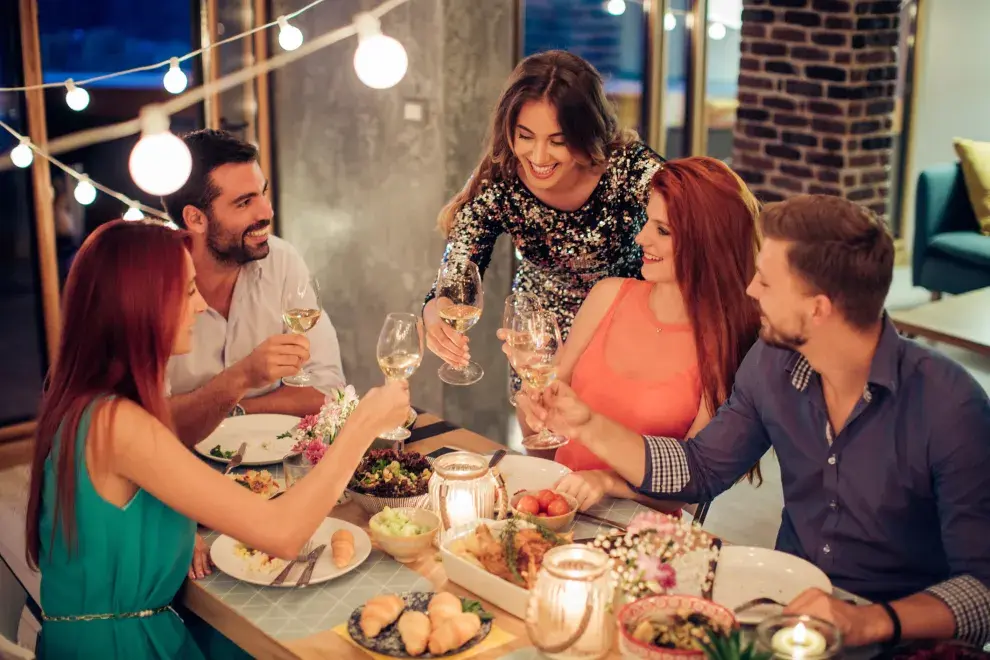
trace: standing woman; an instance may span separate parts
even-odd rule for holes
[[[581,304],[594,285],[606,277],[638,277],[643,250],[633,241],[643,226],[650,181],[663,160],[630,131],[621,131],[598,72],[584,59],[564,51],[548,51],[527,57],[514,70],[496,106],[486,152],[466,186],[442,210],[437,223],[448,238],[443,260],[462,259],[473,261],[484,275],[497,238],[507,232],[522,259],[512,290],[535,294],[544,308],[554,312],[565,338]],[[468,365],[468,339],[440,321],[433,287],[423,311],[429,349],[454,367]]]

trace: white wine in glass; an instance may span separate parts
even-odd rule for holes
[[[556,378],[557,366],[557,356],[563,344],[561,335],[554,313],[543,310],[532,312],[522,312],[514,328],[516,343],[512,347],[511,363],[526,385],[531,389],[542,390],[549,386]],[[537,450],[549,450],[569,444],[565,436],[555,435],[545,428],[538,433],[525,437],[521,443],[525,448]]]
[[[482,313],[483,303],[482,280],[477,266],[469,260],[458,260],[450,259],[442,266],[438,275],[436,294],[438,314],[442,321],[459,333],[465,333],[479,321]],[[477,383],[485,373],[479,364],[470,361],[465,367],[455,367],[445,363],[437,372],[442,381],[449,384],[464,386]]]
[[[517,327],[524,314],[540,310],[541,306],[538,299],[532,293],[518,292],[507,297],[505,303],[502,324],[502,328],[505,333],[505,341],[511,348],[515,348],[520,339],[520,332]],[[509,404],[515,407],[518,390],[515,371],[511,366],[510,359]],[[525,333],[522,333],[523,338],[528,338]]]
[[[424,353],[424,333],[421,319],[414,314],[402,313],[391,313],[386,318],[379,336],[377,347],[377,358],[379,365],[387,380],[408,380],[420,366]],[[384,439],[395,441],[395,450],[403,451],[402,444],[412,433],[404,426],[400,426],[379,436]]]
[[[313,274],[308,279],[300,281],[294,285],[290,284],[284,294],[282,304],[282,319],[292,334],[304,334],[313,328],[321,318],[322,312],[320,301],[320,292],[318,280]],[[303,367],[297,375],[283,377],[282,383],[289,386],[304,387],[314,385],[314,378]]]

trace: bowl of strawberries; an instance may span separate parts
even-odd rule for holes
[[[560,531],[571,525],[574,520],[578,507],[578,501],[569,495],[555,492],[549,489],[544,489],[537,491],[524,490],[514,494],[510,500],[510,508],[514,517],[526,519],[554,531]]]

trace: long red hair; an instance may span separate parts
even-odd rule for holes
[[[759,204],[742,180],[722,161],[708,157],[692,157],[665,162],[652,181],[652,189],[665,199],[672,236],[675,272],[693,329],[703,392],[711,414],[727,399],[732,389],[735,374],[747,352],[757,340],[760,324],[758,306],[745,292],[754,275],[760,243],[757,223]],[[762,480],[758,463],[749,473],[750,481]]]
[[[165,371],[179,326],[187,278],[185,259],[187,235],[152,223],[115,221],[102,225],[87,238],[74,259],[62,297],[62,333],[57,359],[48,374],[36,431],[27,517],[27,555],[29,563],[38,568],[40,547],[39,523],[46,460],[52,452],[56,476],[55,524],[61,524],[68,548],[75,543],[76,433],[85,408],[98,397],[112,396],[133,401],[171,428],[172,422],[164,391]]]

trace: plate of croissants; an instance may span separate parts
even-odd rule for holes
[[[361,565],[371,553],[372,543],[367,533],[359,527],[346,521],[333,518],[326,518],[311,537],[310,548],[326,545],[315,561],[309,584],[318,584],[344,575]],[[262,586],[271,586],[274,579],[287,567],[290,562],[247,546],[226,535],[221,535],[212,544],[210,554],[213,562],[219,570],[238,580]],[[300,557],[294,564],[286,578],[274,586],[295,587],[307,567],[306,557]]]
[[[448,592],[411,592],[402,594],[388,594],[374,597],[353,612],[348,623],[348,633],[356,643],[378,654],[401,658],[440,658],[462,652],[482,642],[491,631],[493,617],[481,607],[479,602],[460,598]]]

